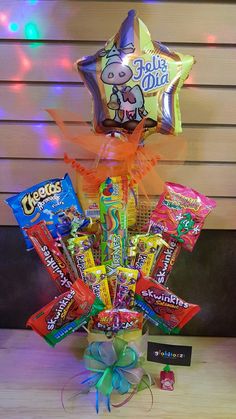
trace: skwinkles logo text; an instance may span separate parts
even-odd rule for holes
[[[152,287],[145,290],[141,291],[141,294],[144,298],[151,299],[158,302],[162,305],[161,303],[166,303],[170,305],[175,307],[179,307],[188,308],[189,304],[177,297],[176,295],[168,293],[169,294],[162,293],[158,293],[155,288],[156,287]]]
[[[44,186],[42,186],[35,191],[27,194],[22,198],[21,203],[22,208],[25,215],[32,215],[37,207],[42,210],[45,204],[45,203],[56,198],[56,194],[60,193],[62,190],[61,182],[59,181],[58,181],[54,183],[48,183]]]
[[[174,257],[174,253],[177,247],[177,241],[173,240],[171,240],[169,244],[170,247],[164,249],[163,254],[160,259],[159,264],[161,265],[157,271],[155,272],[154,276],[158,281],[158,282],[162,284],[164,283],[169,271],[170,271],[172,265],[174,264],[176,257]]]
[[[54,272],[52,273],[58,274],[58,275],[60,279],[60,285],[63,287],[70,288],[72,284],[72,283],[69,279],[68,281],[67,275],[63,272],[63,268],[64,270],[66,269],[66,265],[65,264],[60,258],[55,255],[53,255],[47,245],[44,245],[40,247],[43,254],[46,265],[48,267]]]
[[[49,330],[53,330],[59,327],[60,327],[68,321],[70,320],[70,321],[74,320],[74,315],[72,319],[68,319],[68,312],[71,310],[74,303],[74,298],[75,292],[76,291],[72,290],[70,292],[55,305],[49,314],[47,318],[47,329]]]
[[[148,342],[147,359],[149,361],[165,364],[175,365],[190,366],[191,364],[192,347],[190,346],[174,345],[162,344],[154,342]]]

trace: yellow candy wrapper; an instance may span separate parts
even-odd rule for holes
[[[137,251],[135,259],[134,267],[142,271],[144,275],[149,275],[151,271],[156,258],[164,245],[169,248],[169,245],[165,242],[160,234],[152,235],[147,234],[147,235],[139,237],[137,244]]]
[[[138,185],[136,184],[131,188],[129,188],[128,193],[127,213],[127,224],[128,228],[136,224],[137,220],[137,215],[138,195]]]
[[[134,265],[137,252],[137,248],[139,239],[146,236],[146,232],[145,234],[138,234],[128,237],[127,252],[127,264],[128,266],[132,266]]]
[[[85,281],[86,283],[96,296],[105,304],[105,309],[109,309],[112,307],[109,289],[108,283],[105,266],[103,265],[99,265],[101,266],[96,266],[86,269],[85,269],[84,273],[85,277]]]
[[[70,252],[72,256],[78,272],[79,277],[85,282],[85,272],[84,274],[85,269],[90,268],[95,266],[95,264],[91,248],[91,243],[88,237],[89,236],[84,235],[83,236],[75,237],[68,240],[68,249]]]

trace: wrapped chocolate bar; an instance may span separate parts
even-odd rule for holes
[[[155,226],[167,233],[180,242],[185,249],[192,251],[201,231],[206,217],[217,204],[214,200],[203,195],[193,189],[183,186],[183,185],[166,182],[164,187],[164,191],[160,197],[159,201],[152,213],[150,219],[150,228]]]
[[[124,308],[129,309],[133,307],[134,303],[134,299],[136,284],[139,273],[139,271],[135,269],[120,267],[116,268],[116,289],[115,296],[113,304],[114,307],[119,309]]]
[[[84,224],[84,219],[83,212],[74,190],[70,177],[66,174],[64,178],[58,178],[46,180],[23,191],[18,194],[7,199],[6,202],[12,209],[17,220],[23,232],[26,243],[26,246],[28,250],[33,248],[32,243],[29,239],[23,227],[30,227],[41,221],[45,221],[53,237],[56,238],[58,230],[61,235],[67,234],[71,231],[72,225],[75,221],[80,226]]]
[[[101,257],[102,262],[106,267],[108,278],[111,297],[113,300],[114,296],[116,283],[116,268],[124,264],[127,238],[127,209],[128,187],[128,181],[127,177],[116,177],[112,178],[107,178],[100,186],[100,215],[102,228]]]
[[[136,251],[136,255],[134,263],[134,268],[141,270],[144,275],[148,275],[150,274],[155,261],[157,257],[163,246],[170,247],[165,241],[160,234],[151,235],[147,233],[146,235],[142,235],[138,238]]]
[[[75,237],[68,239],[68,250],[69,250],[71,254],[77,270],[78,272],[78,276],[84,280],[85,282],[85,275],[84,271],[89,268],[95,266],[95,264],[93,256],[91,249],[91,242],[87,235],[83,235],[81,236]]]
[[[110,310],[112,306],[111,301],[108,283],[107,279],[106,270],[104,265],[100,265],[102,266],[95,266],[84,270],[85,281],[86,283],[96,296],[105,304],[105,308]]]
[[[26,233],[33,244],[34,247],[39,256],[57,287],[61,293],[68,291],[72,284],[76,278],[74,273],[67,263],[66,260],[59,250],[58,246],[47,227],[45,221],[42,221],[29,228],[25,228]]]
[[[141,275],[136,286],[135,303],[145,314],[148,319],[166,333],[176,333],[196,314],[200,311],[200,307],[197,305],[189,303],[178,297],[171,291],[160,284],[154,282],[151,278],[145,277]]]
[[[27,325],[44,338],[49,345],[54,346],[63,339],[89,321],[90,317],[97,315],[100,311],[104,309],[104,305],[79,278],[73,285],[71,289],[65,293],[59,296],[29,318]]]

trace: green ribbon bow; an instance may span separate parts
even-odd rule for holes
[[[92,342],[85,351],[84,359],[86,369],[94,374],[84,380],[83,384],[88,383],[90,387],[94,386],[97,390],[96,397],[96,409],[98,414],[99,408],[99,393],[103,394],[106,398],[108,411],[110,411],[110,399],[111,393],[115,390],[121,394],[127,394],[132,387],[138,392],[143,376],[146,375],[145,370],[140,366],[141,360],[139,353],[125,341],[119,337],[115,337],[113,341],[109,342]]]

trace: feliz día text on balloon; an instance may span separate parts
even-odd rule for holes
[[[132,64],[135,69],[136,73],[132,78],[135,81],[140,81],[141,87],[144,92],[152,90],[165,85],[169,83],[168,65],[166,60],[156,55],[152,57],[152,61],[146,61],[142,58],[135,59]]]

